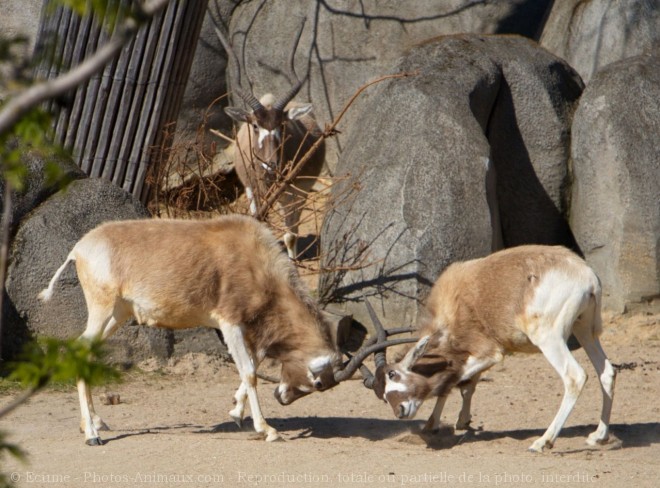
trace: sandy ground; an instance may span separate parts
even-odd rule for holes
[[[296,486],[457,486],[510,486],[584,484],[602,487],[656,487],[660,472],[660,315],[638,315],[608,320],[602,342],[612,362],[621,366],[617,381],[611,432],[618,438],[604,448],[587,448],[585,438],[595,427],[600,411],[601,393],[593,375],[553,449],[543,454],[531,454],[525,449],[547,428],[561,400],[561,381],[541,355],[510,357],[487,373],[477,389],[473,404],[473,431],[455,431],[451,428],[458,412],[460,394],[453,392],[442,415],[446,426],[436,435],[426,439],[417,434],[433,405],[425,403],[418,420],[401,421],[356,378],[327,392],[310,395],[287,407],[280,406],[272,396],[273,385],[260,381],[259,390],[263,413],[286,441],[268,444],[254,435],[249,419],[242,431],[228,417],[238,378],[233,366],[205,356],[190,356],[155,371],[127,372],[122,382],[94,391],[98,411],[113,431],[104,433],[104,446],[88,447],[78,429],[79,417],[77,395],[73,387],[44,392],[0,422],[0,428],[29,453],[27,465],[11,460],[2,467],[21,487],[34,486]],[[97,397],[107,389],[121,395],[120,405],[102,406]],[[582,350],[575,355],[589,373],[594,373]],[[6,403],[15,392],[4,392],[0,403]],[[146,363],[142,368],[154,370],[154,364]]]

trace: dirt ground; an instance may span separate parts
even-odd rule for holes
[[[75,388],[46,391],[0,422],[0,429],[9,433],[9,440],[22,446],[28,453],[27,465],[11,460],[1,468],[21,487],[46,485],[78,487],[163,485],[172,486],[385,486],[463,485],[498,486],[585,484],[602,487],[657,487],[660,474],[660,314],[609,318],[601,341],[612,362],[620,366],[611,425],[615,438],[609,445],[594,449],[585,445],[585,437],[596,427],[602,398],[593,370],[582,350],[575,355],[591,376],[586,388],[553,449],[541,455],[527,452],[528,445],[547,428],[560,403],[562,391],[560,380],[541,355],[511,356],[484,376],[473,399],[473,431],[452,431],[461,395],[453,391],[443,414],[444,427],[434,437],[424,438],[417,433],[433,407],[428,401],[415,421],[401,421],[356,378],[329,391],[310,395],[287,407],[280,406],[272,396],[274,385],[261,381],[258,388],[263,412],[270,423],[280,431],[285,442],[267,443],[255,437],[250,420],[242,431],[229,419],[233,393],[239,382],[234,366],[206,356],[191,355],[162,367],[150,362],[142,364],[142,370],[124,373],[123,382],[95,390],[96,409],[113,430],[104,433],[104,446],[88,447],[78,429],[79,409]],[[121,403],[111,406],[101,405],[97,397],[107,389],[120,395]],[[6,403],[15,392],[4,392],[0,404]]]

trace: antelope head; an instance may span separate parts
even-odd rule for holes
[[[458,372],[453,361],[449,360],[441,353],[436,353],[437,346],[441,347],[444,341],[442,333],[437,332],[431,335],[426,335],[419,339],[406,353],[400,361],[393,363],[387,363],[385,349],[375,354],[376,371],[374,376],[367,370],[362,373],[368,378],[363,382],[367,388],[373,389],[377,397],[390,405],[395,416],[401,419],[413,419],[423,402],[430,397],[445,396],[458,380]],[[375,327],[379,331],[378,342],[383,341],[387,333],[378,319],[370,305],[366,303]]]
[[[281,376],[281,381],[274,393],[275,397],[281,405],[287,405],[304,396],[316,391],[324,391],[338,384],[335,378],[335,371],[339,371],[342,365],[341,358],[338,354],[331,354],[318,356],[306,361],[299,358],[292,357],[282,361]]]
[[[252,110],[246,110],[239,107],[231,106],[225,108],[225,112],[236,121],[245,123],[250,131],[249,139],[251,147],[251,156],[255,158],[264,170],[270,174],[274,173],[279,170],[279,150],[286,136],[285,131],[288,123],[302,118],[312,110],[312,104],[301,104],[287,109],[287,106],[301,88],[304,80],[298,82],[286,95],[278,100],[273,100],[272,96],[268,95],[259,100],[251,93],[247,93],[239,89],[234,89]]]
[[[287,109],[287,106],[299,92],[306,79],[307,75],[299,79],[295,71],[294,58],[304,25],[304,21],[295,39],[294,45],[290,52],[289,65],[290,79],[296,80],[292,87],[284,96],[276,100],[269,94],[258,100],[254,95],[251,88],[245,88],[241,87],[240,66],[238,58],[227,38],[216,27],[216,33],[223,46],[236,65],[238,77],[233,86],[233,91],[250,107],[250,111],[234,106],[225,107],[225,111],[233,120],[245,123],[251,130],[250,138],[252,150],[251,158],[256,158],[264,170],[271,174],[280,169],[278,163],[278,151],[285,139],[284,131],[287,124],[303,117],[312,110],[312,104],[302,104]]]
[[[406,328],[387,330],[378,331],[378,336],[368,340],[354,355],[344,352],[350,358],[342,364],[336,355],[319,356],[307,362],[292,358],[282,363],[282,380],[275,391],[275,397],[283,405],[287,405],[300,398],[315,391],[323,391],[351,378],[359,368],[364,378],[365,385],[372,388],[374,378],[368,369],[362,364],[366,358],[373,354],[384,359],[384,350],[389,347],[401,344],[415,342],[414,338],[406,338],[387,340],[387,336],[412,331]],[[372,310],[367,301],[368,307]]]

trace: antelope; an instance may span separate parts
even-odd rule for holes
[[[483,258],[452,264],[441,275],[431,290],[427,304],[428,318],[419,330],[419,339],[398,362],[388,364],[382,351],[377,356],[377,371],[365,384],[374,389],[376,396],[388,403],[397,417],[403,419],[413,418],[426,398],[437,397],[436,404],[424,428],[425,432],[439,429],[441,413],[450,390],[455,387],[460,389],[463,401],[456,425],[456,429],[467,429],[471,420],[471,399],[481,374],[502,360],[505,354],[517,352],[542,352],[560,376],[564,385],[564,394],[559,410],[545,433],[531,444],[529,451],[538,452],[552,448],[586,381],[587,375],[569,351],[566,342],[572,332],[586,352],[598,375],[603,397],[600,420],[597,429],[586,438],[589,445],[607,443],[615,379],[615,370],[603,351],[599,339],[602,330],[601,311],[601,285],[595,273],[582,259],[568,249],[558,246],[525,245],[500,251]]]
[[[240,76],[233,90],[250,107],[251,112],[235,106],[225,107],[225,113],[240,124],[234,147],[234,166],[238,177],[244,187],[252,215],[258,217],[264,202],[279,185],[285,185],[276,202],[283,211],[286,230],[284,241],[289,257],[294,260],[297,256],[297,240],[300,217],[306,200],[323,168],[325,157],[325,145],[322,139],[322,132],[312,114],[312,105],[292,102],[306,80],[298,80],[284,96],[276,100],[272,94],[265,94],[260,100],[240,86]],[[238,60],[230,44],[218,30],[216,31],[225,49],[234,59],[238,68]],[[289,183],[282,182],[295,167],[298,175]],[[297,79],[293,65],[294,45],[290,61],[292,75]],[[296,168],[299,163],[309,153],[309,157],[300,170]]]
[[[284,406],[314,391],[324,391],[351,377],[366,357],[383,346],[373,343],[344,364],[332,337],[330,327],[299,278],[294,265],[280,249],[278,242],[265,225],[250,217],[234,215],[203,221],[161,220],[139,220],[110,222],[93,229],[78,241],[38,298],[46,302],[53,296],[55,284],[68,264],[74,261],[88,309],[88,322],[79,340],[107,339],[132,316],[140,324],[176,329],[204,326],[219,330],[236,365],[241,381],[234,397],[235,406],[228,414],[241,427],[247,399],[253,416],[254,429],[269,441],[281,439],[279,433],[267,423],[261,412],[256,389],[256,369],[266,357],[281,362],[281,379],[274,396]],[[95,412],[90,388],[82,379],[77,382],[81,413],[81,427],[88,445],[101,445],[100,431],[108,427]]]

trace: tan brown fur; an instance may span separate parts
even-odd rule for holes
[[[112,283],[102,282],[86,268],[92,264],[83,259],[76,259],[76,266],[85,290],[98,290],[94,297],[99,300],[105,297],[126,302],[135,294],[149,292],[158,305],[157,315],[146,317],[156,319],[159,326],[171,328],[193,327],[208,322],[208,313],[213,311],[230,323],[257,324],[256,319],[265,313],[270,303],[294,286],[296,299],[303,296],[302,288],[286,257],[281,253],[277,242],[250,219],[230,217],[206,221],[148,220],[114,222],[105,224],[88,233],[81,241],[99,240],[111,247]]]
[[[486,353],[539,352],[538,348],[531,343],[524,330],[517,326],[541,276],[550,269],[558,269],[571,274],[575,264],[584,264],[583,260],[566,248],[559,246],[541,246],[527,245],[504,250],[484,258],[455,263],[446,268],[434,285],[427,301],[428,314],[433,318],[420,328],[419,337],[441,331],[447,332],[451,340],[446,346],[456,351],[482,355]]]
[[[196,221],[166,220],[143,220],[106,223],[91,231],[78,242],[41,297],[47,300],[52,293],[54,284],[67,262],[74,260],[89,312],[88,326],[82,338],[108,337],[131,316],[144,324],[175,329],[203,326],[221,329],[236,363],[245,386],[255,385],[254,370],[265,356],[281,361],[283,382],[276,391],[281,402],[288,403],[312,391],[326,389],[335,385],[333,372],[341,367],[341,359],[333,342],[329,327],[299,278],[295,268],[264,224],[246,216],[225,216],[214,220]],[[277,432],[264,422],[260,427],[255,417],[255,429],[267,432],[270,440],[277,438]],[[86,433],[89,443],[96,444],[99,440],[92,426],[87,426]],[[309,364],[320,357],[322,370],[310,374]],[[81,384],[81,406],[85,420],[84,397],[88,396],[88,386]],[[254,417],[260,415],[255,397],[251,402]],[[244,403],[246,392],[239,389],[237,401]],[[235,412],[239,422],[243,416],[242,406]]]
[[[321,136],[322,132],[313,116],[308,114],[297,120],[286,120],[284,126],[284,136],[285,144],[278,148],[271,148],[267,151],[260,151],[256,146],[256,135],[247,123],[241,124],[236,137],[236,145],[234,149],[234,162],[237,175],[244,186],[253,186],[256,194],[262,197],[267,193],[270,182],[265,170],[261,165],[262,161],[274,163],[274,157],[280,161],[277,167],[281,173],[288,163],[292,166],[306,154]],[[325,144],[323,143],[302,169],[294,183],[296,187],[309,191],[322,171],[325,159]],[[296,106],[296,102],[292,102],[287,105],[286,110]]]
[[[500,251],[484,258],[452,264],[440,276],[432,289],[427,302],[427,319],[419,329],[420,341],[406,352],[402,360],[381,367],[382,371],[377,372],[374,388],[378,394],[387,399],[396,415],[407,418],[414,414],[425,397],[438,397],[438,402],[427,424],[428,429],[437,429],[444,401],[451,388],[459,386],[465,400],[456,426],[467,427],[470,419],[470,400],[480,374],[499,362],[507,354],[517,352],[531,353],[543,352],[565,382],[565,396],[557,416],[544,435],[532,445],[531,450],[540,451],[545,447],[551,447],[586,380],[586,375],[569,352],[566,342],[571,333],[575,334],[597,370],[603,389],[603,412],[598,430],[588,438],[590,442],[601,443],[607,440],[615,374],[598,341],[602,328],[600,313],[600,284],[598,278],[582,259],[564,247],[529,245]]]
[[[237,175],[247,192],[252,194],[251,211],[256,214],[269,196],[272,186],[282,179],[311,149],[318,139],[322,137],[322,132],[313,116],[309,113],[291,121],[287,116],[288,111],[304,105],[291,101],[275,119],[259,120],[254,113],[246,115],[242,112],[241,117],[247,117],[247,122],[242,123],[236,136],[236,143],[234,149],[234,164]],[[291,185],[288,185],[277,201],[283,215],[289,235],[284,237],[290,257],[296,258],[295,243],[297,236],[300,215],[308,195],[322,171],[325,160],[325,143],[321,143],[302,168]],[[273,136],[265,138],[260,147],[258,129],[264,123],[267,130],[281,130],[281,138],[278,142]],[[267,114],[271,114],[271,96],[267,95],[261,99]],[[270,169],[266,170],[265,165]]]

